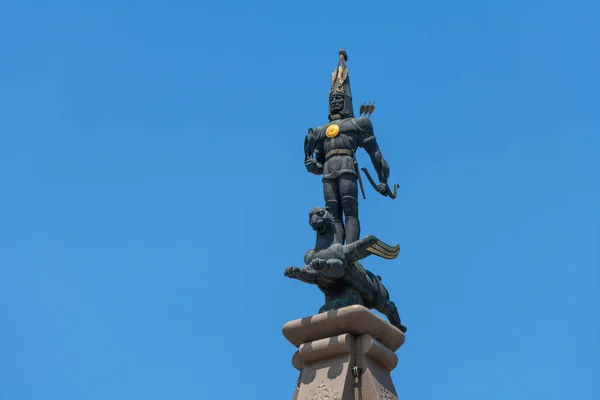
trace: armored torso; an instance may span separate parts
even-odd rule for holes
[[[348,118],[335,120],[325,125],[317,127],[315,130],[318,142],[318,150],[324,155],[325,161],[323,169],[323,179],[336,179],[343,174],[350,174],[357,175],[355,163],[354,155],[358,147],[362,147],[369,141],[375,139],[371,122],[367,117],[360,117],[358,118]]]

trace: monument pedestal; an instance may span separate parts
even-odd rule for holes
[[[399,361],[395,351],[404,344],[405,336],[401,331],[363,306],[354,305],[285,323],[282,331],[285,337],[298,349],[292,359],[292,364],[300,374],[292,400],[394,400],[398,399],[390,374]]]

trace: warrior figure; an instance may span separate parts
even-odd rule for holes
[[[360,225],[358,215],[358,187],[357,182],[360,178],[355,152],[360,147],[367,151],[376,170],[379,181],[378,192],[385,196],[393,197],[388,186],[389,166],[383,157],[376,140],[370,120],[366,117],[354,118],[350,81],[346,64],[348,58],[345,50],[340,50],[338,66],[332,76],[332,82],[329,98],[329,123],[309,131],[305,141],[305,166],[308,172],[322,176],[324,196],[327,211],[334,217],[337,236],[342,242],[349,244],[358,240],[360,236]],[[345,226],[342,222],[345,216]]]

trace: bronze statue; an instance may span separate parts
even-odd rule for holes
[[[346,65],[348,58],[345,50],[340,50],[338,65],[332,76],[331,87],[329,95],[329,123],[309,130],[304,142],[305,160],[305,167],[307,171],[317,175],[322,175],[323,189],[326,209],[334,217],[338,239],[347,244],[355,242],[360,236],[360,225],[358,213],[358,191],[359,185],[364,197],[364,191],[355,154],[358,148],[364,148],[369,155],[376,171],[379,182],[378,184],[373,180],[366,169],[362,169],[372,186],[381,194],[392,198],[396,198],[397,184],[392,192],[388,186],[389,166],[383,157],[374,135],[372,124],[368,117],[375,110],[371,103],[361,105],[361,114],[367,115],[354,118],[349,74]]]
[[[354,118],[348,70],[346,66],[347,53],[340,49],[338,65],[332,76],[329,98],[329,123],[310,130],[304,140],[305,168],[311,173],[322,176],[325,208],[316,207],[309,213],[309,222],[316,234],[316,245],[304,255],[304,267],[288,267],[285,271],[285,276],[315,285],[325,294],[325,303],[318,312],[323,312],[357,304],[376,310],[386,315],[391,324],[406,333],[406,328],[401,322],[396,305],[392,302],[382,279],[363,267],[359,261],[371,255],[394,260],[400,252],[399,245],[389,246],[372,235],[360,238],[360,225],[358,213],[358,188],[364,193],[360,172],[355,155],[358,148],[364,148],[369,155],[377,173],[377,184],[364,167],[362,170],[371,184],[381,195],[396,198],[398,186],[394,186],[393,192],[388,186],[389,166],[382,155],[374,135],[369,117],[375,109],[374,103],[364,103],[360,108],[360,117]]]
[[[292,266],[287,268],[283,274],[288,277],[300,280],[306,283],[317,285],[325,295],[325,303],[318,312],[323,312],[356,304],[363,305],[368,308],[373,308],[387,316],[391,324],[406,332],[406,327],[402,325],[396,305],[390,300],[389,294],[382,282],[382,278],[363,268],[359,261],[371,255],[376,255],[383,258],[390,259],[396,258],[400,250],[399,245],[391,247],[372,235],[366,236],[350,244],[344,245],[339,242],[336,237],[335,222],[333,216],[325,209],[318,207],[312,210],[309,215],[309,223],[316,233],[316,241],[314,249],[307,251],[304,257],[305,266],[301,268]]]

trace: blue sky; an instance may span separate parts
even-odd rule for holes
[[[4,2],[0,20],[0,400],[279,399],[291,397],[297,375],[290,362],[294,350],[279,331],[286,321],[315,313],[324,300],[317,289],[283,277],[285,266],[302,264],[302,256],[315,240],[306,220],[309,209],[322,203],[320,180],[303,170],[303,139],[307,129],[326,122],[329,79],[340,47],[347,49],[355,105],[376,100],[372,121],[394,182],[401,184],[398,200],[385,199],[369,188],[360,208],[363,232],[403,246],[397,261],[370,259],[364,265],[383,277],[409,330],[393,378],[402,399],[598,399],[600,370],[599,249],[600,51],[599,6],[591,1],[504,1],[334,2],[60,1]],[[364,152],[359,163],[372,169]]]

